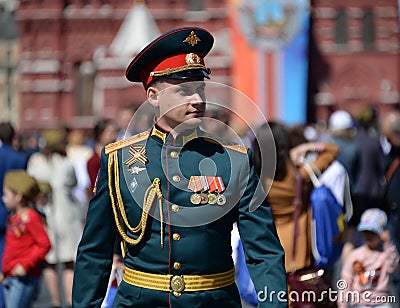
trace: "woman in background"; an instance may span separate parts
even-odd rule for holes
[[[66,145],[65,137],[66,135],[64,130],[50,130],[43,133],[43,136],[46,141],[46,145],[40,153],[36,153],[31,156],[28,162],[28,172],[38,180],[49,183],[52,189],[52,198],[46,207],[46,217],[48,232],[52,244],[52,248],[46,257],[46,265],[43,272],[44,276],[51,298],[53,307],[60,307],[61,303],[58,272],[57,265],[62,265],[62,281],[66,305],[72,305],[72,291],[73,273],[77,249],[83,230],[83,223],[82,210],[79,202],[73,197],[73,190],[77,184],[77,180],[74,167],[72,163],[66,155],[65,147]]]
[[[112,142],[116,141],[118,134],[118,127],[116,123],[112,120],[108,119],[101,119],[95,124],[94,131],[94,135],[95,147],[92,155],[89,159],[87,163],[87,170],[90,180],[89,200],[94,187],[96,180],[97,175],[100,168],[100,157],[101,151],[103,147]]]
[[[311,235],[310,221],[311,223],[311,208],[309,202],[309,196],[312,188],[312,184],[308,173],[302,165],[302,162],[306,155],[312,153],[316,157],[313,163],[322,173],[332,163],[338,152],[338,147],[330,143],[316,142],[304,142],[293,147],[293,142],[291,136],[287,127],[282,124],[275,122],[270,122],[261,126],[257,132],[256,137],[257,143],[253,144],[255,165],[259,172],[266,191],[270,188],[267,197],[269,201],[276,226],[278,235],[285,252],[285,267],[287,273],[306,268],[312,265]],[[298,227],[297,248],[294,261],[293,259],[294,219],[295,204],[294,206],[295,192],[295,177],[297,168],[299,168],[302,180],[302,206],[300,215],[298,219]],[[272,179],[266,174],[265,167],[262,163],[264,155],[270,153],[276,149],[276,170]],[[275,149],[271,146],[275,143]]]

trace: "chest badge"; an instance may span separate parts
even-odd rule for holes
[[[146,170],[146,168],[135,166],[133,166],[133,167],[129,169],[132,175],[133,174],[139,174],[139,172]]]
[[[133,178],[130,184],[130,189],[132,193],[135,191],[138,186],[138,183],[136,179],[134,178]]]
[[[128,152],[130,154],[130,158],[129,158],[123,163],[129,166],[133,165],[134,163],[138,162],[144,165],[148,162],[148,159],[145,154],[146,154],[146,150],[144,145],[139,145],[135,146],[131,146]]]

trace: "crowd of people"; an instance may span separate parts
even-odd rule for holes
[[[287,273],[312,266],[312,250],[310,240],[310,210],[308,194],[311,189],[309,175],[304,169],[301,173],[303,178],[304,205],[299,218],[298,248],[293,261],[293,227],[295,171],[301,164],[301,159],[314,154],[313,163],[323,173],[335,159],[344,166],[349,176],[353,206],[353,215],[346,228],[345,244],[341,258],[336,265],[338,273],[331,278],[345,279],[352,288],[361,292],[376,290],[377,294],[399,298],[399,271],[398,267],[399,235],[398,189],[399,185],[398,154],[400,135],[400,114],[396,111],[391,111],[379,118],[374,108],[367,108],[355,117],[343,110],[332,113],[325,130],[320,130],[321,122],[316,125],[287,126],[283,123],[273,122],[259,127],[252,145],[257,170],[268,192],[268,197],[280,241],[285,251],[285,266]],[[9,297],[12,281],[6,278],[21,275],[33,278],[36,282],[26,288],[21,299],[33,301],[37,290],[37,277],[42,276],[50,293],[53,307],[61,307],[62,301],[71,304],[73,273],[77,247],[83,230],[88,201],[93,191],[100,166],[100,152],[106,145],[117,140],[125,132],[113,120],[101,119],[94,125],[92,135],[86,131],[86,138],[79,132],[80,138],[68,138],[69,130],[49,130],[33,134],[39,139],[35,151],[31,147],[15,148],[13,144],[14,128],[8,123],[2,123],[0,153],[4,190],[3,205],[3,246],[10,228],[16,239],[24,239],[16,234],[30,230],[19,221],[33,215],[32,223],[40,229],[35,237],[40,246],[37,264],[32,264],[32,270],[27,268],[21,274],[9,268],[11,248],[2,249],[3,259],[3,294]],[[272,137],[277,152],[276,171],[272,179],[262,174],[260,144],[268,145]],[[10,205],[10,192],[23,195],[21,209],[17,210]],[[35,189],[24,187],[24,181],[28,187],[30,179],[34,179],[39,187],[34,198],[25,196]],[[63,270],[63,292],[65,299],[61,299],[57,267],[60,263]],[[79,198],[74,191],[78,189],[78,173],[83,180],[84,198]],[[31,211],[22,215],[24,207],[36,209],[39,216]],[[16,181],[6,180],[13,176],[21,179]],[[9,170],[27,170],[15,174]],[[31,243],[31,237],[21,247]],[[78,142],[67,142],[71,139],[79,139]],[[76,151],[75,155],[68,155],[68,147],[70,153]],[[51,246],[47,242],[49,237]]]
[[[0,183],[2,187],[0,206],[0,232],[1,274],[0,307],[30,307],[36,298],[40,276],[44,279],[50,294],[52,306],[106,307],[114,301],[116,307],[149,306],[220,307],[240,307],[241,302],[259,303],[259,307],[286,307],[288,300],[293,307],[320,307],[319,301],[300,303],[289,297],[295,286],[290,283],[294,273],[314,268],[310,197],[314,182],[307,164],[324,174],[335,162],[344,168],[349,185],[349,195],[352,201],[352,216],[338,240],[343,242],[340,258],[326,269],[325,279],[333,289],[365,295],[360,301],[329,298],[329,303],[343,307],[392,307],[399,300],[400,280],[399,264],[400,234],[400,112],[391,110],[380,117],[373,107],[353,115],[343,109],[333,112],[327,122],[290,127],[278,121],[261,125],[256,132],[241,136],[244,144],[231,143],[222,136],[226,131],[202,121],[202,115],[207,116],[204,78],[209,78],[210,71],[204,64],[204,58],[212,47],[214,38],[207,30],[196,27],[184,27],[163,34],[136,56],[127,69],[127,80],[143,83],[148,101],[155,111],[152,124],[143,125],[134,119],[131,129],[127,126],[134,115],[134,109],[122,108],[118,123],[109,119],[100,119],[89,132],[78,128],[57,128],[34,133],[24,147],[10,123],[0,123]],[[333,190],[338,202],[344,207],[346,197],[343,182],[331,177],[328,184],[340,182]],[[124,276],[116,294],[109,291],[115,283],[109,277],[113,269]],[[248,270],[255,287],[249,294],[251,284],[233,283]],[[210,110],[208,116],[218,118],[226,129],[230,116]],[[233,224],[240,235],[239,242],[231,244]],[[232,259],[232,245],[234,257],[242,257],[247,267],[239,269],[239,261]],[[266,286],[272,292],[270,297],[260,296]],[[315,278],[316,271],[303,275],[305,280]],[[272,172],[270,168],[271,158],[275,157]]]
[[[107,144],[115,141],[120,133],[119,127],[113,120],[101,119],[94,125],[92,135],[89,130],[65,128],[50,129],[32,133],[26,139],[17,134],[10,123],[2,123],[0,130],[1,181],[4,186],[4,195],[0,202],[2,214],[2,253],[4,244],[6,246],[2,260],[6,260],[7,244],[3,242],[11,229],[20,242],[26,241],[25,245],[31,245],[34,240],[21,235],[30,233],[30,221],[38,225],[37,219],[32,219],[27,216],[27,221],[15,218],[21,216],[18,211],[8,205],[7,195],[21,193],[24,197],[23,205],[36,210],[42,218],[43,232],[37,236],[49,238],[51,245],[43,252],[46,247],[42,245],[41,257],[22,253],[25,258],[32,258],[34,269],[33,278],[42,277],[51,299],[51,307],[61,307],[62,303],[72,306],[72,287],[77,247],[83,231],[88,204],[100,164],[99,151]],[[16,295],[8,290],[12,285],[7,279],[7,275],[11,277],[22,277],[30,275],[30,268],[25,268],[26,273],[19,273],[7,268],[8,264],[3,264],[4,281],[2,295],[6,294],[5,300],[0,296],[0,307],[30,307],[37,295],[39,285],[37,281],[21,290],[18,299],[13,299]],[[32,195],[28,199],[24,192],[24,181],[35,182],[40,189],[35,195],[27,188]],[[10,187],[7,180],[17,170],[19,175]],[[24,247],[28,252],[36,249]],[[16,251],[13,245],[8,251],[11,249]],[[21,255],[22,248],[17,252]],[[10,296],[12,301],[6,301]],[[20,266],[26,265],[21,262]]]

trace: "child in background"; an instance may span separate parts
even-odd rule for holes
[[[40,191],[36,180],[23,170],[16,170],[6,173],[4,180],[3,193],[3,201],[10,212],[7,225],[4,254],[3,257],[3,274],[2,278],[4,285],[4,290],[6,307],[10,307],[27,308],[31,307],[38,288],[38,281],[41,271],[41,266],[47,253],[51,249],[51,244],[40,216],[36,210],[32,208]]]
[[[344,262],[341,273],[342,284],[348,288],[341,290],[338,303],[340,308],[349,306],[358,308],[369,307],[381,307],[379,308],[394,307],[389,303],[387,303],[390,294],[389,289],[389,274],[393,273],[397,268],[399,263],[399,256],[395,247],[391,242],[390,236],[388,232],[385,228],[387,221],[387,216],[381,209],[373,208],[365,211],[361,216],[361,220],[357,228],[363,238],[364,244],[350,253]]]

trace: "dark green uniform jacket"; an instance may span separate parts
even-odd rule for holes
[[[270,209],[255,172],[246,148],[239,145],[222,145],[206,137],[200,137],[200,129],[180,134],[175,140],[156,125],[151,132],[145,132],[108,146],[101,156],[101,166],[96,189],[89,206],[86,225],[78,250],[73,289],[73,307],[100,307],[105,295],[111,268],[114,242],[118,232],[110,194],[118,199],[115,189],[119,190],[128,222],[133,228],[140,224],[146,192],[156,178],[160,180],[162,207],[160,212],[158,197],[152,203],[142,239],[136,244],[126,244],[125,267],[147,273],[179,275],[201,275],[225,272],[233,268],[231,241],[232,224],[236,221],[244,246],[248,268],[257,291],[263,291],[262,298],[269,298],[258,307],[287,307],[282,295],[286,290],[286,277],[283,263],[284,253],[277,236]],[[235,284],[214,290],[191,292],[183,292],[179,297],[170,292],[136,287],[122,280],[114,303],[115,307],[240,307],[240,298]],[[220,204],[193,204],[191,197],[194,193],[190,180],[192,176],[209,176],[219,180],[226,187],[221,194],[226,198]],[[114,170],[108,166],[111,153],[116,153],[118,168]],[[129,238],[136,240],[141,232],[133,233],[120,223]],[[119,222],[123,222],[122,214],[118,212]],[[265,297],[265,292],[273,294]],[[281,300],[277,300],[279,291]]]

